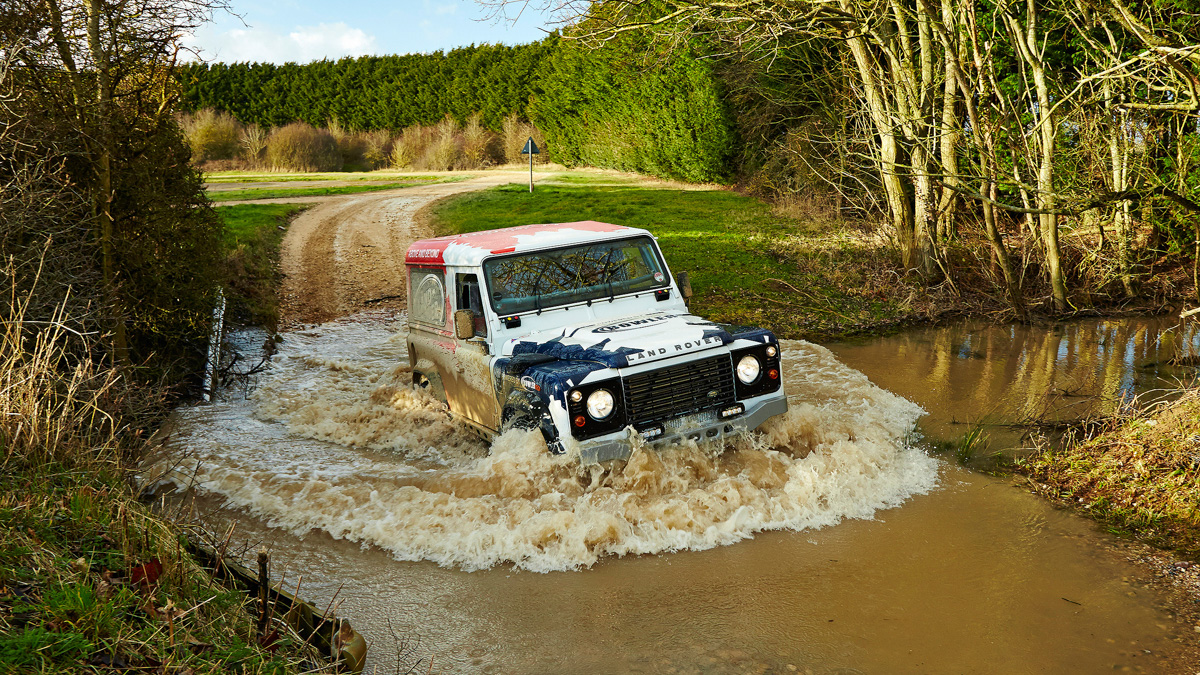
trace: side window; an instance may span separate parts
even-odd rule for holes
[[[456,310],[470,309],[475,315],[474,323],[476,336],[487,337],[486,323],[478,278],[475,274],[456,274]]]
[[[409,314],[410,320],[440,327],[444,327],[446,323],[446,297],[442,279],[444,273],[438,269],[429,269],[417,268],[411,270],[410,279],[410,293]]]

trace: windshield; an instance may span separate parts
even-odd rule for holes
[[[670,283],[651,237],[643,236],[629,239],[595,243],[567,248],[514,255],[486,260],[483,267],[493,308],[502,316],[663,287]]]

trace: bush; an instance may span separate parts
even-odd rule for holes
[[[425,155],[425,149],[429,142],[429,129],[418,125],[414,125],[406,128],[393,140],[391,156],[392,166],[398,169],[416,168],[416,163]]]
[[[363,134],[347,130],[337,119],[333,118],[326,124],[326,129],[336,141],[342,160],[342,169],[349,171],[361,171],[369,168],[365,159],[365,154],[367,147]]]
[[[421,170],[446,171],[456,168],[461,158],[461,143],[459,122],[448,115],[434,128],[433,141],[428,145],[421,161]]]
[[[480,169],[495,162],[496,148],[499,139],[494,133],[482,125],[480,113],[475,113],[470,116],[462,133],[462,150],[461,169]]]
[[[274,130],[270,135],[267,142],[267,162],[271,169],[277,171],[315,172],[340,170],[343,165],[343,158],[337,142],[331,133],[302,122],[295,122]]]
[[[209,108],[190,114],[181,115],[180,123],[188,144],[191,148],[193,161],[197,164],[209,161],[235,159],[239,154],[239,143],[242,131],[241,124],[230,114]]]
[[[370,169],[382,168],[388,165],[390,160],[389,156],[392,150],[392,143],[391,134],[384,129],[371,132],[363,132],[362,136],[365,147],[363,155],[364,160]]]
[[[243,158],[252,168],[257,166],[261,161],[271,131],[254,123],[243,128],[240,140]]]
[[[503,161],[511,164],[528,162],[528,157],[521,152],[529,138],[533,138],[541,153],[534,158],[535,163],[546,161],[545,139],[541,132],[531,123],[521,120],[515,112],[505,117],[502,127],[502,145]]]

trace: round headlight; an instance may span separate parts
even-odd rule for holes
[[[747,385],[751,384],[757,380],[761,371],[761,366],[759,360],[753,355],[747,354],[739,360],[736,370],[739,381]]]
[[[586,405],[588,414],[594,419],[599,420],[603,420],[611,415],[615,406],[614,398],[611,392],[605,389],[597,389],[588,396]]]

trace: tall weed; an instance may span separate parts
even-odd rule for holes
[[[27,317],[30,300],[16,297],[15,282],[0,336],[0,444],[3,448],[3,472],[50,465],[87,466],[92,462],[112,461],[118,427],[115,409],[121,407],[121,383],[116,371],[99,366],[87,356],[92,347],[84,337],[69,327],[62,306],[44,321],[35,321]]]

